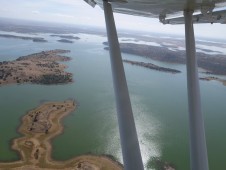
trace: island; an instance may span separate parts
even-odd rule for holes
[[[185,50],[179,50],[173,51],[163,46],[154,46],[142,44],[128,43],[120,43],[120,46],[122,53],[126,53],[136,55],[143,57],[148,58],[155,60],[169,63],[186,64],[186,54]],[[206,74],[222,75],[226,75],[226,56],[222,54],[211,55],[200,52],[196,52],[197,57],[198,65],[201,68],[206,70]],[[109,43],[106,42],[102,43],[108,47],[104,47],[105,50],[109,50],[108,44]]]
[[[226,86],[226,80],[224,80],[220,78],[212,76],[207,76],[209,77],[201,77],[198,79],[206,81],[210,81],[214,80],[220,82],[225,86]]]
[[[63,127],[61,123],[62,119],[76,109],[76,104],[74,100],[68,100],[61,102],[47,102],[42,104],[38,107],[30,111],[25,115],[22,118],[21,126],[17,129],[22,136],[13,140],[12,144],[12,148],[18,152],[21,158],[19,161],[11,162],[0,162],[0,169],[15,169],[25,170],[29,169],[34,170],[42,169],[49,170],[53,170],[57,169],[66,170],[72,169],[79,170],[107,170],[122,170],[123,168],[121,164],[106,156],[84,155],[73,158],[69,160],[63,161],[56,161],[51,158],[51,152],[52,148],[51,144],[51,140],[55,137],[63,132]]]
[[[50,36],[55,37],[59,37],[63,39],[70,39],[79,40],[80,38],[76,36],[76,37],[72,35],[60,35],[54,34]]]
[[[139,66],[154,70],[165,72],[174,73],[172,74],[178,73],[182,72],[181,71],[174,69],[162,67],[155,65],[151,63],[140,62],[128,60],[123,60],[123,62],[128,63],[130,64]]]
[[[0,86],[2,85],[13,84],[30,83],[35,84],[63,84],[72,82],[72,73],[65,72],[65,68],[66,70],[67,66],[58,62],[68,61],[72,59],[70,57],[59,55],[61,54],[71,52],[68,50],[56,49],[54,50],[44,51],[37,53],[32,54],[25,56],[20,57],[15,60],[11,61],[6,61],[0,62]]]
[[[73,41],[66,39],[61,39],[56,41],[59,41],[57,42],[69,43],[73,43]]]
[[[21,39],[24,40],[32,40],[34,42],[47,42],[47,40],[43,39],[45,38],[39,37],[35,37],[21,36],[14,35],[8,34],[0,34],[0,37],[7,38]]]

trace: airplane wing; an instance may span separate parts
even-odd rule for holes
[[[193,0],[189,1],[185,0],[108,0],[111,2],[112,6],[114,12],[119,13],[133,15],[146,17],[153,18],[159,18],[159,21],[165,24],[184,24],[184,18],[183,11],[186,9],[194,10],[193,17],[193,23],[217,23],[226,24],[226,0]],[[103,8],[103,0],[83,0],[89,3],[93,7],[97,5]]]

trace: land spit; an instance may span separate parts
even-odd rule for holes
[[[56,136],[63,132],[63,127],[61,123],[61,119],[76,109],[76,105],[75,101],[71,100],[67,100],[62,102],[49,102],[45,103],[38,107],[28,112],[22,119],[22,123],[18,130],[23,136],[19,138],[14,139],[12,143],[12,148],[18,152],[21,158],[21,160],[13,162],[4,163],[0,163],[0,169],[3,170],[9,169],[32,170],[37,170],[41,169],[50,170],[57,169],[70,170],[74,169],[75,170],[123,170],[122,165],[106,156],[85,155],[76,157],[66,161],[56,161],[51,158],[51,153],[52,147],[50,141]]]

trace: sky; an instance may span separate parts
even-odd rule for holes
[[[87,4],[82,0],[1,0],[0,13],[1,17],[31,20],[65,23],[79,25],[88,25],[92,26],[105,27],[104,13],[102,9],[97,6],[93,8]],[[168,34],[175,34],[184,35],[184,25],[164,25],[160,23],[158,19],[149,18],[133,16],[121,14],[114,14],[117,29],[126,29],[147,31],[154,32],[158,32]],[[199,36],[226,39],[225,31],[225,25],[217,24],[198,24],[194,26],[196,36]]]

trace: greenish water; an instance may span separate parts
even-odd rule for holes
[[[74,60],[65,63],[69,66],[68,70],[74,73],[74,83],[63,85],[53,85],[49,86],[41,85],[13,85],[0,87],[0,160],[5,161],[15,160],[19,159],[16,153],[10,149],[10,142],[13,138],[21,136],[16,132],[16,128],[20,125],[20,118],[29,110],[37,106],[42,102],[47,101],[59,101],[71,98],[75,99],[79,104],[77,110],[64,119],[63,123],[65,127],[64,133],[56,137],[53,141],[53,150],[52,155],[54,159],[61,160],[65,160],[85,153],[110,154],[116,157],[120,161],[122,161],[116,115],[109,57],[108,51],[104,51],[102,43],[104,40],[100,37],[80,35],[81,39],[72,44],[67,44],[56,42],[56,38],[43,35],[50,41],[47,43],[34,43],[30,41],[0,38],[0,60],[11,60],[23,55],[41,51],[59,48],[72,50],[69,54]],[[189,151],[186,77],[185,66],[181,65],[170,64],[153,61],[133,55],[123,54],[124,58],[140,61],[148,61],[156,64],[181,70],[181,74],[171,74],[154,71],[143,68],[125,64],[126,74],[141,148],[143,160],[146,166],[147,166],[152,157],[159,157],[163,160],[174,164],[178,170],[189,170]],[[226,87],[217,82],[213,81],[209,82],[201,81],[202,106],[205,119],[206,132],[210,170],[221,170],[226,167],[225,159],[226,155],[226,144],[225,124],[226,116],[225,112],[226,108]]]

